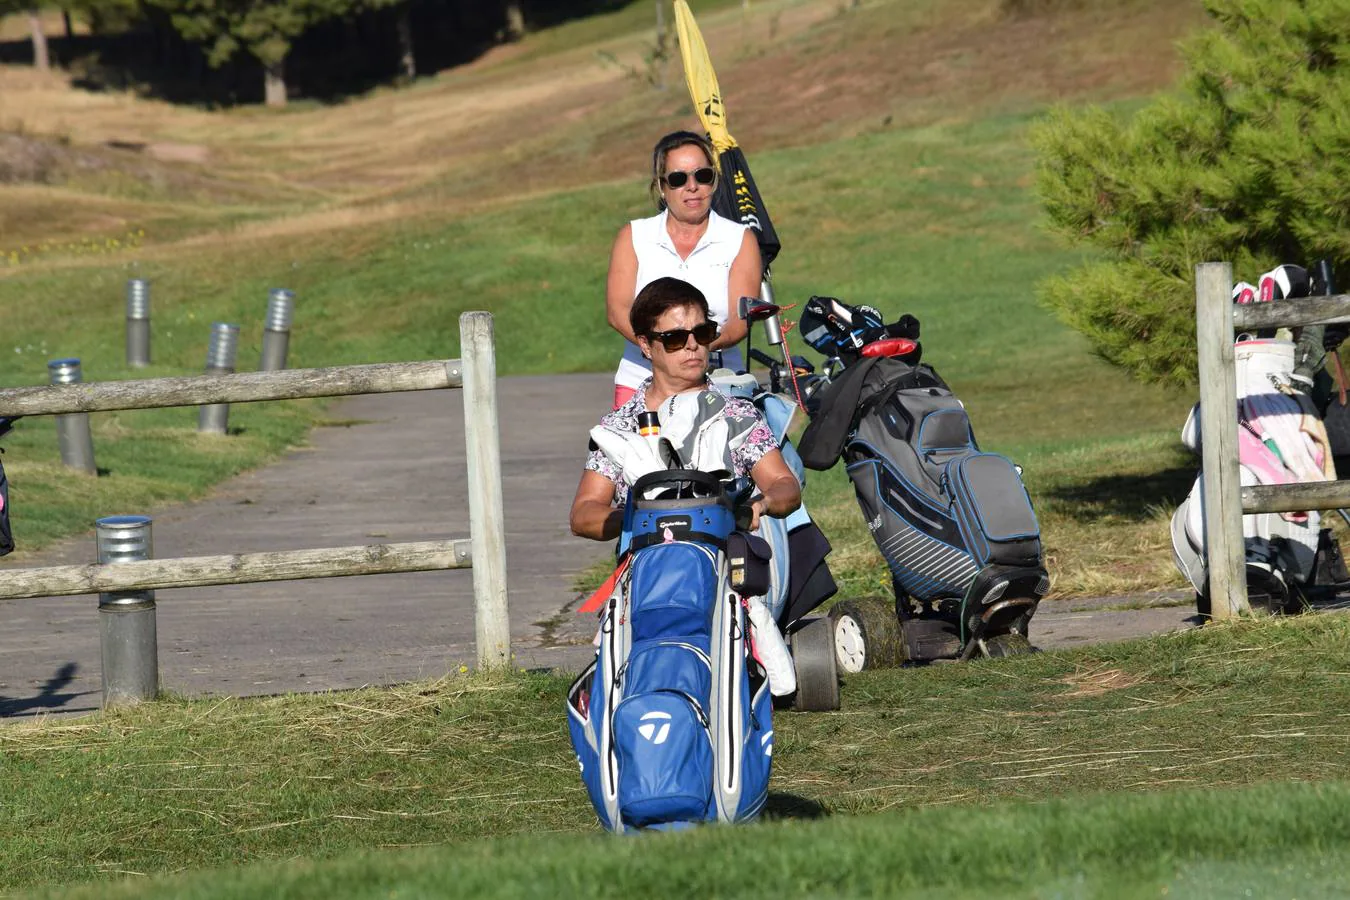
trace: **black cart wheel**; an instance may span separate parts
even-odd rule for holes
[[[1008,632],[981,639],[980,648],[984,656],[990,658],[1002,658],[1033,652],[1033,647],[1025,636],[1016,632]]]
[[[806,620],[789,638],[797,679],[797,690],[793,698],[792,708],[798,711],[830,711],[840,709],[839,689],[832,632],[829,619],[813,618]]]
[[[830,611],[836,665],[841,672],[851,674],[865,670],[898,665],[903,661],[903,637],[892,604],[873,597],[837,603]]]

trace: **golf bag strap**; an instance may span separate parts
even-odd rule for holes
[[[950,390],[948,386],[932,367],[926,364],[916,364],[911,367],[909,372],[899,377],[893,378],[885,387],[862,402],[858,414],[860,419],[865,415],[888,404],[899,391],[920,388],[938,388]]]
[[[840,457],[852,429],[866,376],[881,360],[877,358],[868,358],[846,368],[844,373],[820,395],[820,410],[808,425],[797,445],[803,464],[809,468],[821,471],[830,469]]]
[[[619,561],[615,570],[605,581],[578,609],[577,613],[589,613],[599,611],[613,593],[615,588],[629,564],[631,559],[631,553],[625,553]]]

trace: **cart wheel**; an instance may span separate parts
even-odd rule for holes
[[[832,633],[829,620],[824,618],[811,618],[790,635],[790,647],[797,675],[797,690],[793,698],[792,708],[798,711],[836,711],[840,706],[839,689]]]
[[[903,660],[903,636],[892,605],[883,600],[875,598],[864,598],[857,600],[838,603],[830,610],[830,618],[833,628],[833,640],[837,666],[843,672],[852,674],[868,669],[899,665]]]
[[[985,657],[992,658],[1002,658],[1029,653],[1033,651],[1033,647],[1025,636],[1016,632],[1007,632],[980,640],[980,649]]]

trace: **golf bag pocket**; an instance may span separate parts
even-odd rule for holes
[[[597,663],[593,661],[572,684],[567,695],[568,728],[573,748],[576,754],[584,787],[601,821],[607,828],[612,827],[604,799],[601,776],[599,727],[604,715],[603,694],[598,690]]]
[[[677,639],[667,638],[647,641],[635,645],[623,670],[623,692],[626,697],[653,691],[668,690],[687,695],[706,707],[711,687],[711,664],[708,653],[706,638]]]
[[[614,752],[618,768],[619,813],[626,825],[637,827],[651,824],[702,820],[708,817],[709,800],[712,795],[713,761],[712,745],[705,713],[693,698],[675,691],[662,690],[629,696],[619,703],[614,712],[613,729]]]
[[[710,634],[712,604],[718,593],[716,559],[712,551],[697,543],[673,542],[649,547],[636,555],[631,566],[630,611],[634,641],[666,636],[706,636]]]
[[[929,455],[943,451],[956,450],[966,451],[974,449],[971,426],[966,411],[960,406],[930,409],[920,423],[916,446],[921,454]]]
[[[968,416],[962,404],[949,390],[936,387],[919,387],[895,390],[878,405],[871,421],[860,423],[859,436],[888,451],[886,455],[901,471],[914,478],[924,477],[933,482],[940,480],[943,468],[952,458],[978,452]],[[922,477],[906,459],[911,457],[923,470]]]
[[[772,698],[767,680],[755,679],[747,683],[748,705],[741,705],[745,713],[741,726],[742,741],[739,774],[739,788],[733,820],[742,821],[757,816],[767,799],[773,749]]]
[[[912,598],[921,601],[936,597],[963,595],[980,568],[967,546],[963,530],[946,504],[939,506],[927,493],[899,475],[886,461],[872,457],[852,463],[847,469],[867,526],[886,561],[897,586]]]
[[[743,532],[734,532],[728,539],[727,553],[729,565],[729,583],[742,597],[763,596],[768,594],[772,585],[772,571],[773,555],[770,545],[764,538]]]
[[[1017,566],[1033,566],[1039,564],[1040,552],[1039,526],[1027,492],[1014,465],[1006,457],[989,453],[976,453],[954,461],[948,467],[951,494],[971,551],[981,562]]]

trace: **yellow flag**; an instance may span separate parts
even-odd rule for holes
[[[716,76],[704,41],[686,0],[674,0],[675,18],[685,77],[695,109],[718,155],[738,145],[727,129],[725,108]]]

